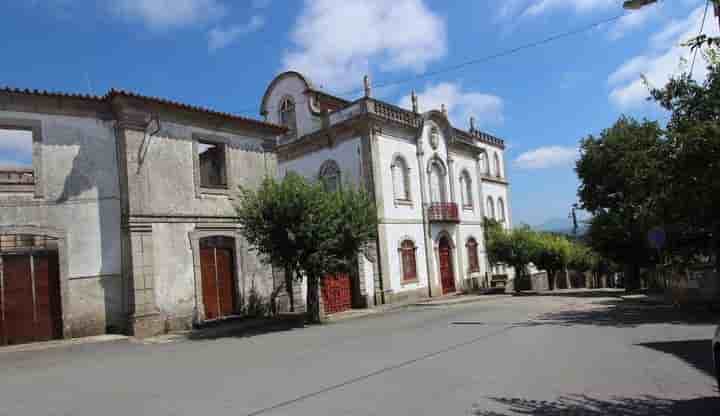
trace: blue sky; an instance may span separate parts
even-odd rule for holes
[[[269,81],[280,71],[291,68],[308,74],[315,84],[332,93],[349,93],[359,88],[363,74],[370,73],[375,84],[403,80],[591,24],[623,13],[621,0],[498,0],[492,1],[386,0],[341,1],[259,0],[232,1],[224,0],[10,0],[0,4],[0,86],[104,94],[111,86],[258,118],[259,101]],[[624,15],[620,20],[577,35],[459,70],[373,90],[377,97],[404,105],[412,88],[418,92],[423,110],[445,103],[455,124],[466,129],[470,114],[476,117],[480,128],[507,140],[506,165],[511,184],[511,206],[514,223],[539,224],[550,218],[565,217],[576,198],[577,180],[572,168],[579,139],[611,125],[620,114],[653,118],[665,117],[654,104],[646,102],[647,90],[640,79],[641,74],[658,87],[672,74],[680,71],[681,59],[689,54],[679,43],[699,30],[704,0],[665,0],[657,5]],[[0,134],[0,165],[23,161],[23,140]],[[718,33],[717,21],[710,11],[705,32]],[[695,77],[703,77],[703,65],[696,65]]]

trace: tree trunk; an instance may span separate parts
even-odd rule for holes
[[[636,290],[640,288],[640,268],[639,264],[633,264],[626,266],[626,272],[623,277],[623,281],[624,287],[626,291],[632,291]]]
[[[555,272],[552,270],[547,270],[548,282],[548,288],[550,291],[554,290],[555,286]]]
[[[307,275],[307,320],[311,323],[321,323],[320,311],[319,288],[319,277],[312,275]]]
[[[290,266],[286,266],[284,271],[285,275],[284,274],[285,280],[285,287],[287,294],[289,298],[290,308],[290,312],[295,312],[294,298],[293,281],[293,271]]]
[[[572,284],[568,268],[567,269],[567,265],[564,270],[567,288],[568,289],[572,289]]]

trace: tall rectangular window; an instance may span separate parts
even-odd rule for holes
[[[226,160],[225,153],[225,145],[221,143],[204,142],[200,141],[197,147],[198,151],[198,155],[200,175],[200,186],[206,188],[224,189],[227,188]]]
[[[32,187],[35,183],[35,178],[33,162],[33,130],[30,128],[22,128],[8,127],[0,125],[0,186],[4,189],[13,192],[32,191]]]

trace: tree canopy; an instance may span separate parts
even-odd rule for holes
[[[266,178],[258,189],[241,188],[240,199],[236,209],[243,234],[253,248],[262,255],[264,261],[281,267],[285,272],[285,285],[293,305],[292,290],[293,281],[305,277],[307,281],[307,307],[309,319],[316,322],[320,319],[318,289],[324,275],[351,271],[359,249],[376,237],[376,216],[373,202],[365,192],[350,185],[344,186],[333,192],[326,191],[322,183],[311,182],[296,174],[290,173],[281,180]]]

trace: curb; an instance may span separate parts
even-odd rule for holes
[[[104,343],[120,341],[127,341],[132,340],[132,337],[124,335],[117,335],[108,334],[104,335],[66,339],[32,343],[13,345],[0,347],[0,355],[21,352],[27,352],[42,351],[69,347],[79,345],[83,345]]]

